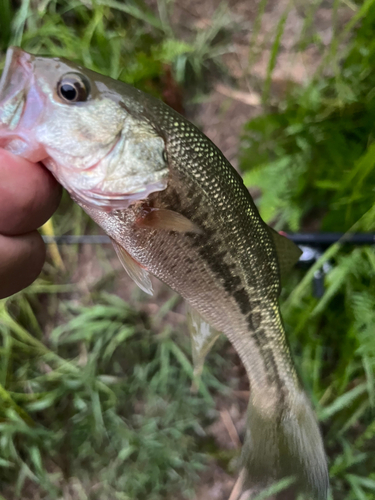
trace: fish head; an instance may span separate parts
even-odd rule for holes
[[[7,53],[4,70],[0,82],[0,146],[31,161],[44,163],[57,179],[78,202],[91,206],[111,209],[126,208],[135,201],[146,198],[151,192],[160,191],[167,187],[169,172],[165,150],[165,141],[142,113],[132,113],[123,102],[121,94],[112,87],[114,81],[64,59],[40,57],[29,54],[17,47],[10,47]]]

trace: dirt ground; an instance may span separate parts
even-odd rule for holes
[[[292,8],[289,0],[273,0],[268,2],[262,20],[258,35],[254,41],[253,36],[253,26],[258,10],[259,0],[228,0],[228,17],[233,25],[227,28],[233,30],[227,54],[223,56],[228,76],[212,82],[211,92],[199,105],[187,106],[187,114],[222,151],[232,164],[237,168],[239,141],[243,125],[250,119],[262,111],[261,96],[278,24],[284,12],[289,9],[277,59],[272,76],[272,85],[271,102],[277,101],[290,85],[303,84],[313,76],[320,63],[322,50],[330,44],[333,32],[332,25],[332,0],[323,1],[315,14],[313,24],[309,31],[321,40],[321,47],[311,43],[302,51],[298,47],[308,10],[314,2],[299,0],[295,1]],[[188,7],[181,1],[176,2],[173,22],[180,26],[182,33],[190,27],[204,27],[208,30],[216,12],[223,3],[219,0],[190,1]],[[337,14],[337,25],[342,25],[350,19],[352,12],[348,7],[340,7]]]

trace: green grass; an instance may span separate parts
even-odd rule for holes
[[[189,388],[194,377],[185,339],[175,343],[176,335],[170,328],[157,331],[145,314],[137,312],[121,299],[113,295],[93,294],[91,298],[95,305],[78,305],[76,301],[62,301],[59,310],[66,322],[51,331],[47,342],[41,343],[38,321],[29,307],[27,294],[4,303],[0,318],[1,407],[0,412],[0,466],[2,482],[13,484],[16,497],[26,493],[31,482],[37,483],[42,498],[59,499],[65,482],[76,482],[82,491],[92,491],[91,499],[164,498],[169,491],[178,490],[188,499],[193,493],[193,485],[207,460],[197,449],[197,437],[202,433],[201,425],[212,420],[212,400],[207,388],[216,386],[212,375],[205,376],[200,393],[191,395]],[[18,310],[17,323],[4,307],[11,311],[15,306]]]
[[[119,500],[191,498],[203,469],[214,459],[228,472],[232,472],[237,453],[224,451],[207,439],[204,430],[217,416],[213,399],[226,395],[235,382],[227,377],[227,344],[220,343],[209,358],[198,395],[189,391],[193,375],[186,332],[182,324],[170,325],[169,311],[179,305],[173,295],[155,316],[145,312],[144,296],[136,291],[128,303],[116,296],[118,271],[113,269],[111,253],[102,247],[87,255],[78,247],[62,249],[65,270],[58,269],[49,257],[41,278],[26,291],[0,303],[0,492],[8,498]],[[301,51],[313,44],[321,51],[322,62],[314,80],[300,88],[293,87],[281,101],[272,94],[272,79],[286,25],[287,11],[281,15],[270,43],[270,57],[265,81],[256,83],[262,90],[265,112],[246,125],[242,142],[241,164],[247,185],[261,188],[259,205],[264,218],[281,229],[300,230],[312,224],[326,231],[369,231],[375,228],[374,194],[375,38],[375,0],[349,3],[354,17],[343,27],[337,27],[337,16],[333,15],[333,42],[326,48],[314,31],[314,15],[322,2],[318,0],[305,5],[295,1],[286,7],[304,9],[304,23],[296,49]],[[281,294],[283,315],[300,375],[319,414],[329,459],[333,498],[341,500],[370,500],[375,498],[375,426],[373,422],[375,394],[375,255],[372,247],[355,248],[338,244],[331,247],[318,264],[307,272],[295,271]],[[174,2],[158,2],[156,11],[139,2],[99,0],[92,3],[73,1],[22,1],[15,9],[9,0],[0,0],[0,57],[9,44],[21,44],[24,49],[41,54],[66,57],[159,96],[163,93],[165,66],[171,67],[175,79],[192,93],[201,91],[210,72],[223,69],[221,55],[229,50],[234,25],[225,6],[219,8],[210,28],[193,31],[183,40],[171,22]],[[56,233],[78,234],[96,231],[94,224],[65,196],[53,220]],[[249,48],[249,74],[263,47],[257,41],[268,1],[260,1]],[[312,295],[312,277],[325,259],[333,266],[326,278],[324,295],[320,300]],[[80,279],[78,269],[96,256],[99,262],[95,280]],[[342,2],[335,1],[333,7],[336,13]]]

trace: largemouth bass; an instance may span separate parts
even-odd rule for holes
[[[262,219],[241,178],[215,145],[192,124],[160,101],[130,86],[61,59],[32,56],[15,47],[9,49],[0,85],[0,146],[35,162],[41,161],[82,207],[111,237],[118,255],[128,273],[144,291],[153,293],[149,274],[154,275],[184,297],[192,309],[191,324],[195,359],[199,370],[203,359],[216,337],[215,330],[227,336],[239,354],[248,374],[250,387],[247,433],[242,457],[245,482],[256,492],[282,478],[292,476],[295,481],[288,497],[292,499],[301,493],[311,500],[326,500],[328,488],[327,465],[320,432],[308,400],[299,382],[290,354],[279,310],[280,276],[298,257],[299,251],[290,241],[274,232]]]

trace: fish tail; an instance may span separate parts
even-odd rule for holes
[[[245,483],[253,492],[258,492],[283,478],[290,477],[294,480],[291,488],[276,497],[281,499],[295,500],[301,498],[308,500],[326,500],[329,486],[329,480],[326,459],[321,436],[314,414],[307,398],[303,391],[299,389],[285,403],[282,408],[272,412],[269,407],[269,401],[262,404],[262,399],[251,397],[248,410],[248,425],[246,438],[242,456],[246,479]]]

